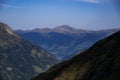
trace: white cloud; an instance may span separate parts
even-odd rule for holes
[[[97,0],[80,0],[80,1],[92,3],[99,3],[101,1]]]
[[[0,7],[11,8],[23,8],[23,6],[19,6],[11,5],[3,3],[0,3]]]
[[[91,3],[97,3],[95,4],[101,3],[105,3],[113,1],[114,0],[73,0],[76,1],[84,2]]]
[[[100,0],[75,0],[78,1],[91,3],[100,3]],[[101,1],[102,1],[103,0],[101,0]]]

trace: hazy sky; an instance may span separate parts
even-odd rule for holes
[[[112,0],[5,0],[0,0],[0,21],[7,23],[9,25],[14,29],[25,29],[42,28],[49,27],[51,28],[62,25],[69,25],[76,28],[87,29],[95,30],[102,29],[115,28],[119,28],[120,26],[120,16],[117,9],[113,3]]]

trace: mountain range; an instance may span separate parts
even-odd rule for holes
[[[77,55],[71,59],[58,64],[53,67],[46,72],[40,74],[32,79],[33,80],[120,80],[120,31],[118,32],[117,32],[108,37],[98,41],[93,46],[88,49]]]
[[[28,80],[39,73],[43,72],[47,70],[58,62],[58,61],[54,56],[50,54],[46,51],[44,50],[40,47],[24,39],[19,36],[6,24],[0,22],[0,80]]]
[[[108,36],[109,35],[119,30],[120,30],[120,29],[116,29],[100,30],[99,31],[89,30],[78,29],[68,26],[70,25],[61,25],[63,26],[59,26],[54,28],[45,28],[41,29],[37,28],[33,30],[16,30],[16,33],[27,40],[31,41],[32,42],[46,50],[52,54],[58,59],[62,61],[62,60],[66,60],[73,57],[75,55],[82,51],[86,50],[87,49],[97,41]]]

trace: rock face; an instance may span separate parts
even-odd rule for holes
[[[90,31],[84,30],[73,28],[67,25],[63,25],[52,29],[47,28],[41,29],[37,29],[29,31],[16,31],[20,36],[40,46],[57,57],[57,58],[61,60],[65,60],[70,58],[77,54],[78,53],[85,50],[95,43],[97,41],[119,30],[115,29],[108,30],[94,31]]]
[[[41,72],[43,72],[50,68],[52,66],[56,64],[57,62],[56,58],[50,54],[45,51],[41,48],[32,43],[29,42],[21,38],[12,30],[5,24],[0,22],[0,80],[28,80],[37,74]]]
[[[120,31],[106,38],[101,40],[96,43],[91,47],[87,50],[78,55],[71,59],[67,61],[65,61],[55,66],[47,71],[47,72],[39,74],[39,75],[32,79],[33,80],[120,80]]]

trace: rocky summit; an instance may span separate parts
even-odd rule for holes
[[[58,64],[50,69],[46,72],[40,74],[32,79],[33,80],[120,80],[120,31],[104,39],[100,40],[97,42],[91,47],[87,50],[83,52],[71,59],[63,62],[59,64]]]
[[[28,80],[34,76],[41,72],[43,72],[50,68],[52,66],[56,64],[57,62],[56,58],[52,55],[48,53],[41,48],[32,43],[27,41],[28,40],[25,40],[17,35],[8,25],[0,22],[0,80]]]

